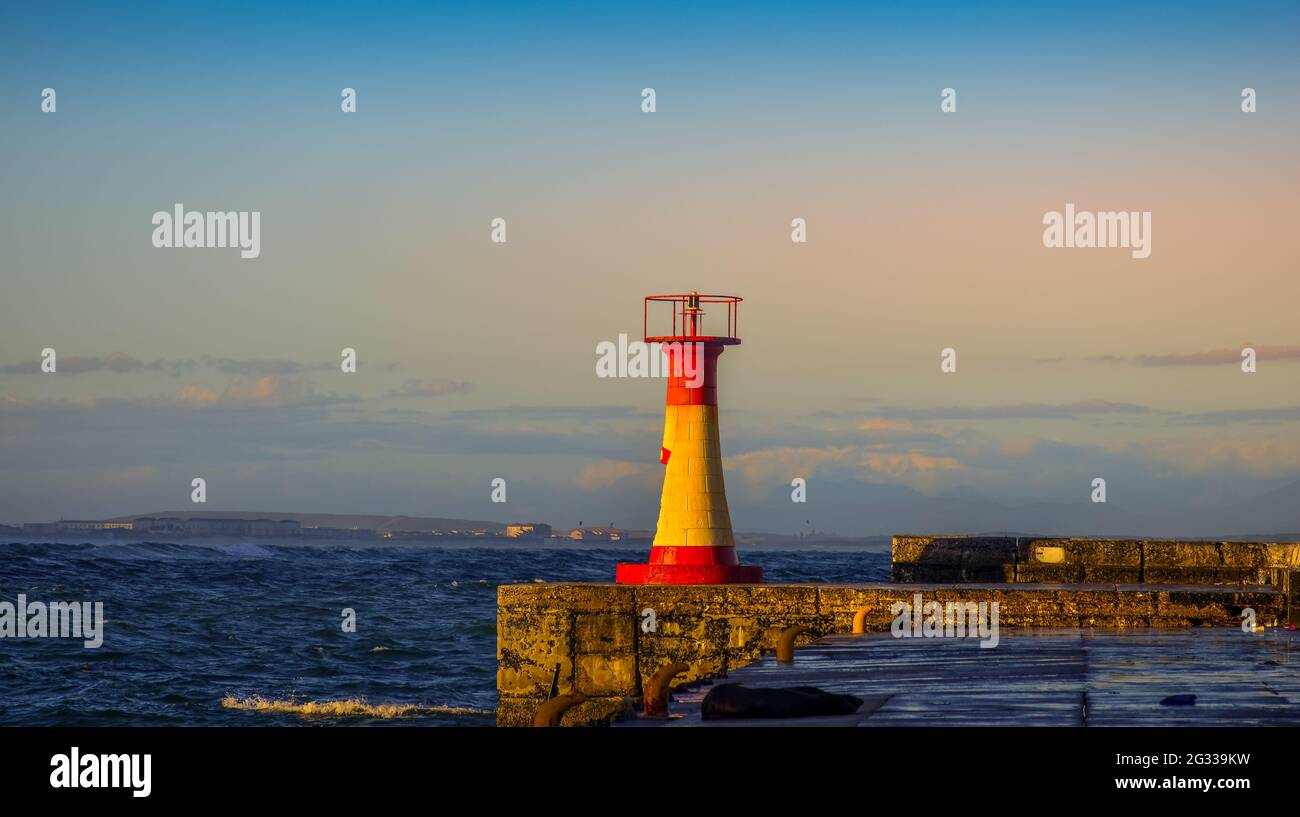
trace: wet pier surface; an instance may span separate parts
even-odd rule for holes
[[[888,633],[830,636],[797,649],[794,665],[779,665],[772,656],[732,672],[727,679],[713,682],[776,687],[811,686],[864,698],[859,712],[847,716],[777,720],[702,721],[699,706],[711,685],[673,693],[668,720],[637,720],[626,725],[695,726],[1147,726],[1151,725],[1238,726],[1300,725],[1300,633],[1279,628],[1245,634],[1238,628],[1202,628],[1180,629],[1082,630],[1003,630],[997,647],[981,648],[979,638],[896,638]]]

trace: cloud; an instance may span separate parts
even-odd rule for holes
[[[583,467],[575,480],[577,485],[586,490],[598,490],[612,487],[626,480],[632,480],[649,489],[660,483],[663,469],[661,465],[650,463],[643,463],[615,460],[602,460]]]
[[[218,400],[219,396],[215,391],[207,387],[195,384],[187,384],[177,391],[176,400],[181,403],[214,403]]]
[[[123,374],[164,371],[175,376],[196,369],[207,369],[240,377],[285,376],[310,371],[334,371],[338,364],[332,361],[308,364],[287,359],[253,358],[242,359],[213,357],[205,355],[197,359],[159,359],[147,361],[117,351],[104,356],[57,356],[57,374],[78,374],[98,372],[109,372]],[[0,374],[42,374],[40,357],[0,366]],[[391,371],[396,365],[382,367]]]
[[[891,408],[880,410],[883,415],[916,420],[992,420],[1015,419],[1073,419],[1078,417],[1111,414],[1123,414],[1130,415],[1151,413],[1152,409],[1141,405],[1093,399],[1061,404],[1025,403],[977,407]]]
[[[204,356],[197,364],[203,367],[211,368],[223,373],[246,377],[280,376],[300,373],[308,367],[296,361],[277,359],[241,359],[215,358]],[[332,362],[328,367],[333,368]]]
[[[140,372],[162,368],[162,360],[149,363],[119,352],[100,357],[55,356],[56,372],[60,374],[76,374],[103,371],[122,373]],[[26,361],[0,366],[0,373],[11,374],[42,374],[42,358],[34,358]]]
[[[1033,436],[1014,437],[1003,440],[999,448],[1001,454],[1011,457],[1023,457],[1031,454],[1038,449],[1041,439]]]
[[[229,384],[219,393],[209,387],[198,384],[187,384],[178,390],[175,397],[176,402],[183,405],[260,405],[281,406],[300,403],[315,399],[314,388],[310,383],[297,378],[270,376],[264,376],[256,379],[241,379]]]
[[[910,420],[893,420],[885,418],[878,417],[865,420],[858,426],[859,430],[874,432],[900,432],[913,430],[913,426]]]
[[[251,406],[326,405],[357,400],[355,396],[317,395],[312,383],[297,378],[265,376],[257,379],[237,379],[219,391],[202,383],[189,383],[180,387],[173,395],[160,395],[153,397],[89,397],[77,400],[25,400],[6,396],[0,399],[0,411],[12,415],[23,414],[27,416],[54,418],[73,412],[154,409],[176,409],[200,406]]]
[[[474,383],[441,378],[425,381],[414,379],[409,379],[400,387],[389,392],[389,396],[402,397],[424,397],[470,393],[474,391],[476,387]]]
[[[1300,419],[1300,406],[1284,406],[1267,408],[1224,410],[1199,413],[1180,419],[1181,422],[1203,425],[1229,425],[1239,423],[1295,422]]]
[[[863,479],[878,479],[916,486],[933,487],[939,477],[950,472],[963,470],[964,466],[955,457],[932,454],[918,450],[891,451],[857,446],[837,447],[783,447],[766,449],[724,458],[724,469],[735,473],[751,486],[787,484],[795,477],[811,478],[819,472],[840,478]]]
[[[562,406],[510,405],[509,406],[477,409],[470,409],[453,411],[447,416],[457,420],[484,420],[488,419],[525,420],[575,420],[583,422],[598,420],[627,419],[638,419],[652,416],[662,418],[662,408],[655,412],[648,412],[634,407],[624,406]]]
[[[1242,350],[1249,344],[1244,344],[1240,347],[1226,348],[1185,353],[1151,354],[1140,354],[1131,356],[1105,355],[1087,357],[1085,361],[1095,363],[1124,363],[1145,366],[1206,366],[1232,364],[1239,364],[1242,359]],[[1300,345],[1279,345],[1277,346],[1251,346],[1255,349],[1258,361],[1271,360],[1300,360]]]
[[[1242,359],[1242,350],[1244,346],[1240,348],[1222,349],[1184,354],[1149,355],[1138,355],[1134,359],[1139,365],[1154,366],[1195,366],[1229,364],[1239,364]],[[1300,346],[1260,346],[1255,348],[1258,360],[1300,360]]]

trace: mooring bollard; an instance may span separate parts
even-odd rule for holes
[[[779,637],[777,648],[777,661],[781,664],[793,664],[795,640],[799,635],[810,631],[809,626],[799,625],[784,630]]]
[[[558,727],[563,716],[569,709],[586,701],[587,697],[580,693],[570,693],[547,700],[537,711],[531,724],[535,727]]]
[[[871,607],[862,607],[856,611],[853,621],[852,630],[852,634],[865,634],[865,619],[872,609]]]
[[[645,690],[643,712],[646,718],[660,718],[667,717],[667,708],[669,701],[669,686],[673,678],[689,669],[689,664],[678,662],[661,667],[652,677]]]

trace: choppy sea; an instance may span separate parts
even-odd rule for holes
[[[540,581],[611,581],[617,562],[644,560],[645,549],[597,549],[579,546],[385,545],[166,544],[117,542],[97,544],[0,543],[0,602],[73,602],[104,602],[103,646],[87,649],[79,638],[0,638],[0,725],[301,725],[331,723],[485,727],[494,723],[496,655],[496,590],[499,585]],[[742,549],[743,561],[763,566],[768,582],[888,581],[889,557],[885,551],[812,548],[797,550]],[[356,633],[343,631],[343,609],[355,610]]]

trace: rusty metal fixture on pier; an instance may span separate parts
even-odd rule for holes
[[[871,612],[873,608],[869,606],[864,606],[857,610],[853,619],[852,630],[852,634],[865,634],[865,618]]]
[[[557,727],[566,711],[573,707],[585,702],[588,697],[580,693],[570,693],[547,700],[537,711],[531,724],[535,727]]]
[[[794,664],[794,654],[795,640],[799,635],[810,632],[810,627],[803,625],[799,625],[783,630],[779,638],[776,653],[778,664]]]
[[[669,700],[669,686],[672,680],[678,675],[689,670],[690,665],[682,662],[676,662],[664,666],[657,670],[650,680],[645,690],[643,712],[646,718],[660,718],[667,717],[667,707]]]

